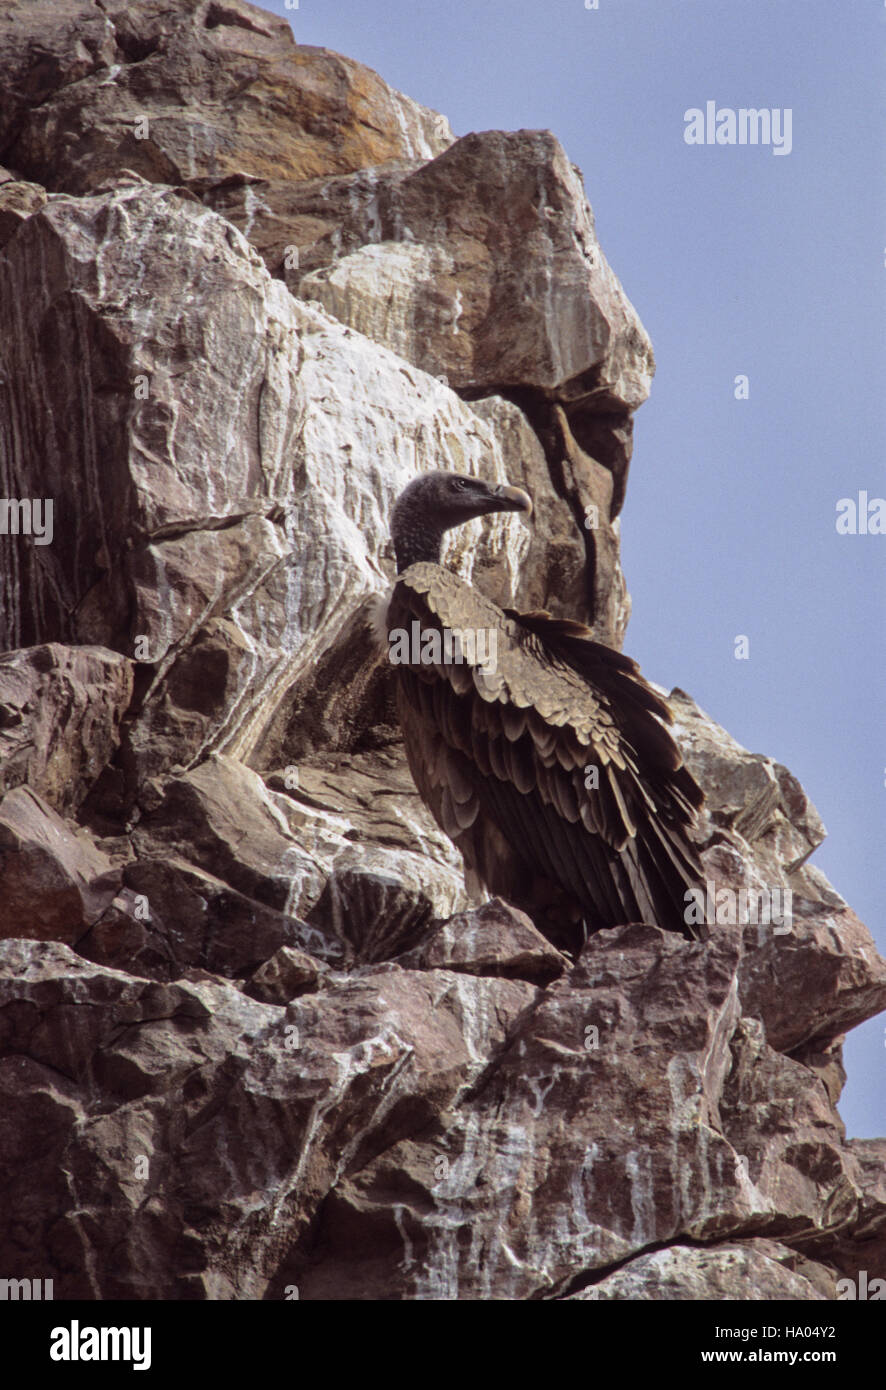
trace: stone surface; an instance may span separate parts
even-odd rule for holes
[[[784,766],[741,748],[681,691],[671,692],[676,734],[708,798],[698,832],[713,897],[710,938],[691,944],[644,923],[600,933],[570,962],[505,902],[471,898],[457,853],[429,818],[406,768],[376,616],[394,573],[387,527],[394,496],[416,473],[440,466],[526,487],[535,502],[534,526],[504,515],[454,534],[444,557],[498,602],[592,619],[599,638],[620,646],[630,610],[618,544],[634,411],[647,392],[653,357],[644,330],[599,249],[580,176],[549,132],[481,132],[453,142],[448,126],[353,61],[295,44],[284,21],[236,0],[13,0],[0,14],[0,335],[3,341],[0,489],[8,499],[53,498],[53,543],[0,533],[0,1268],[7,1277],[52,1277],[57,1298],[302,1299],[831,1299],[886,1275],[886,1140],[847,1140],[839,1113],[844,1033],[886,1006],[886,969],[866,929],[810,859],[825,833],[810,799]],[[789,913],[758,921],[726,910],[750,891],[792,895]]]
[[[317,962],[304,952],[283,945],[255,971],[249,983],[248,993],[261,1002],[284,1006],[300,994],[311,992],[317,987],[320,976]]]
[[[129,771],[138,779],[220,750],[267,767],[293,751],[275,744],[272,732],[310,700],[316,669],[350,663],[353,679],[340,685],[332,738],[358,740],[376,714],[379,656],[367,622],[367,605],[389,586],[392,571],[387,521],[395,493],[417,472],[437,465],[529,485],[546,515],[559,516],[550,541],[512,516],[474,523],[451,541],[449,556],[469,576],[484,537],[483,583],[502,601],[559,608],[558,584],[570,570],[573,595],[581,594],[580,538],[567,542],[569,507],[554,491],[540,451],[515,406],[503,404],[486,421],[445,387],[287,294],[228,223],[163,189],[131,184],[113,194],[55,200],[15,236],[0,271],[8,287],[32,282],[35,294],[2,296],[10,347],[6,388],[10,415],[0,443],[10,494],[54,497],[57,536],[52,546],[36,547],[29,536],[9,537],[0,552],[8,601],[0,618],[0,639],[6,646],[58,640],[98,643],[119,649],[139,663],[139,707],[124,731]],[[58,410],[36,415],[27,402],[50,394]],[[300,746],[327,731],[302,725]],[[304,546],[319,544],[309,565],[303,562]],[[520,563],[531,549],[532,563],[521,580]],[[512,420],[500,444],[497,425]]]
[[[293,1237],[306,1232],[319,1203],[342,1173],[361,1167],[367,1156],[456,1101],[482,1072],[487,1051],[500,1045],[534,991],[524,982],[416,975],[394,969],[337,977],[323,996],[302,995],[285,1010],[248,999],[230,985],[208,981],[161,985],[91,964],[60,945],[9,941],[0,946],[0,1078],[4,1093],[3,1186],[8,1195],[0,1232],[0,1257],[14,1271],[25,1255],[62,1275],[56,1289],[66,1297],[260,1298]],[[100,1221],[71,1204],[71,1189],[100,1194]],[[40,1161],[23,1163],[38,1137]]]
[[[226,882],[181,859],[169,856],[157,859],[143,858],[127,863],[122,870],[124,886],[107,912],[77,944],[78,951],[92,961],[160,980],[177,979],[194,967],[232,978],[245,975],[308,932],[304,923],[237,891]]]
[[[526,915],[499,899],[494,899],[474,911],[456,914],[432,929],[424,941],[398,957],[396,962],[404,968],[443,969],[471,974],[523,979],[535,984],[546,984],[564,973],[569,965],[569,961],[541,935]]]
[[[376,815],[370,818],[352,795],[342,791],[333,810],[322,805],[336,784],[334,774],[300,770],[301,791],[287,794],[268,789],[259,776],[233,759],[215,754],[190,773],[164,781],[153,808],[145,811],[131,837],[140,858],[160,861],[177,853],[254,901],[293,921],[302,918],[296,929],[299,942],[326,961],[346,964],[392,957],[434,915],[444,917],[467,898],[454,849],[433,826],[413,787],[408,794],[384,785],[382,774],[371,778],[362,766],[353,781],[369,782],[380,795]],[[143,881],[136,865],[127,870],[127,881],[134,886]],[[395,820],[394,844],[386,828],[385,816]],[[369,766],[379,774],[377,758]]]
[[[64,648],[56,644],[0,654],[0,793],[25,783],[62,813],[76,811],[120,744],[120,722],[129,705],[133,687],[132,664],[116,652],[94,647]]]
[[[84,834],[78,834],[30,788],[22,786],[6,793],[0,802],[0,936],[74,942],[96,922],[112,902],[121,879],[110,860]]]
[[[40,210],[47,203],[47,192],[42,186],[27,181],[8,179],[0,183],[0,248],[6,244],[23,222],[35,212]]]
[[[570,974],[550,985],[527,1014],[478,1093],[428,1135],[404,1139],[336,1188],[325,1206],[312,1249],[291,1256],[286,1272],[305,1298],[371,1298],[380,1285],[398,1298],[562,1297],[570,1292],[577,1270],[601,1269],[682,1236],[704,1243],[760,1235],[805,1242],[818,1235],[850,1228],[860,1195],[838,1121],[815,1074],[768,1048],[760,1024],[739,1018],[738,970],[742,940],[729,934],[689,948],[651,927],[627,927],[595,936]],[[740,1274],[729,1285],[739,1296]]]
[[[492,388],[534,386],[563,394],[574,409],[581,398],[607,399],[609,410],[636,408],[646,399],[654,366],[651,348],[637,316],[600,251],[581,178],[550,131],[487,131],[464,136],[437,158],[414,169],[396,169],[373,180],[356,177],[327,189],[324,201],[341,202],[340,222],[325,238],[300,252],[298,270],[286,275],[301,295],[319,299],[332,313],[432,372],[445,372],[455,386]]]
[[[854,1179],[860,1194],[859,1210],[851,1232],[824,1239],[813,1247],[820,1258],[835,1266],[839,1277],[852,1279],[856,1286],[856,1298],[861,1297],[861,1280],[886,1279],[886,1139],[850,1139],[847,1148],[856,1165]],[[840,1298],[849,1296],[846,1290],[837,1293]],[[881,1292],[886,1295],[886,1286]]]
[[[713,901],[724,890],[729,894],[769,892],[771,921],[752,919],[740,927],[746,941],[740,980],[746,1011],[762,1019],[771,1045],[786,1052],[827,1044],[886,1006],[886,962],[879,956],[868,931],[820,871],[806,860],[827,835],[816,810],[793,775],[771,758],[747,752],[682,691],[674,691],[669,697],[675,718],[674,729],[691,771],[707,793],[699,827],[707,848],[702,856]],[[729,926],[729,903],[722,918],[714,910],[713,922]],[[790,914],[784,913],[786,891],[790,893]]]
[[[833,1297],[833,1275],[825,1268],[801,1260],[787,1247],[768,1239],[743,1242],[726,1242],[714,1249],[698,1249],[679,1245],[638,1258],[611,1275],[569,1297],[570,1301],[675,1300],[716,1301],[734,1299],[739,1288],[745,1287],[747,1299],[753,1301],[788,1301],[825,1300]]]
[[[574,496],[580,525],[590,502],[601,508],[597,525],[617,552],[617,535],[608,530],[622,508],[631,453],[632,413],[647,397],[654,368],[652,349],[639,318],[602,253],[580,175],[549,131],[486,132],[467,135],[433,160],[294,185],[225,185],[205,191],[205,200],[237,224],[299,297],[319,301],[331,314],[470,396],[507,394],[525,408],[544,445],[552,472],[570,497],[557,408],[589,461],[581,471],[588,496]],[[595,469],[611,475],[606,500],[592,495]],[[603,629],[603,640],[612,640],[614,629]]]
[[[429,158],[445,149],[452,137],[446,120],[392,89],[367,67],[324,49],[296,44],[288,20],[237,0],[101,0],[12,0],[4,9],[0,41],[0,64],[10,96],[0,121],[0,159],[26,177],[56,191],[85,193],[126,167],[154,182],[189,185],[201,179],[248,175],[295,181],[333,172],[342,173],[403,158]]]

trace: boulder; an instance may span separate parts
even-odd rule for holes
[[[0,794],[24,783],[62,814],[76,811],[120,745],[120,725],[133,693],[133,664],[117,652],[89,646],[67,648],[51,642],[43,646],[0,654]]]
[[[28,787],[20,786],[8,792],[0,801],[0,938],[26,938],[74,943],[103,915],[112,902],[121,883],[120,872],[85,833],[70,827],[44,800]]]
[[[0,40],[0,63],[10,96],[0,120],[0,158],[27,178],[56,191],[87,193],[126,168],[151,181],[189,186],[203,179],[246,175],[296,181],[331,172],[343,173],[401,158],[431,158],[453,139],[446,120],[392,89],[367,67],[324,49],[296,43],[287,19],[238,0],[139,0],[138,5],[119,0],[14,0],[6,5]]]

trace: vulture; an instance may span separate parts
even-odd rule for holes
[[[667,703],[647,684],[634,660],[598,642],[584,624],[552,618],[547,612],[502,609],[439,561],[444,533],[472,519],[496,512],[532,512],[531,498],[521,489],[446,472],[433,472],[413,480],[397,499],[391,524],[398,574],[385,616],[387,656],[395,670],[398,712],[410,770],[421,797],[483,887],[526,912],[553,944],[575,956],[590,933],[620,924],[646,921],[693,939],[703,929],[686,923],[687,891],[702,883],[703,874],[690,832],[703,797],[666,726],[673,721]]]

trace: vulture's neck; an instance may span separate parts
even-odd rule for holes
[[[398,574],[403,572],[411,565],[421,562],[440,563],[443,536],[447,528],[435,523],[426,515],[416,516],[411,510],[394,518],[393,539]]]

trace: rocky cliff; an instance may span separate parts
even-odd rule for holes
[[[522,485],[536,500],[535,529],[503,516],[453,535],[446,559],[496,599],[590,619],[600,639],[620,646],[630,609],[617,551],[633,424],[655,366],[646,332],[599,248],[580,175],[549,132],[485,132],[464,137],[354,61],[295,43],[287,23],[238,0],[11,0],[0,15],[0,495],[0,1089],[0,1273],[54,1279],[57,1298],[563,1299],[834,1298],[837,1278],[886,1275],[886,1140],[847,1142],[837,1111],[844,1032],[886,1006],[886,970],[866,929],[808,859],[825,834],[814,809],[787,769],[742,749],[680,690],[671,694],[678,736],[708,797],[702,832],[710,878],[721,888],[793,892],[791,926],[722,920],[706,943],[692,945],[642,923],[598,934],[573,965],[505,903],[470,900],[457,856],[423,809],[407,772],[367,615],[394,573],[387,529],[393,497],[413,475],[440,466]]]

